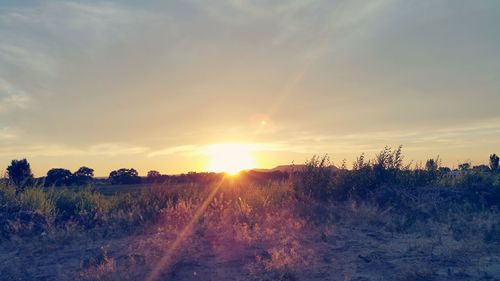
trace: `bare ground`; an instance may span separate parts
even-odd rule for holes
[[[86,231],[68,230],[64,233],[51,234],[0,242],[0,280],[147,280],[148,276],[159,280],[368,280],[500,280],[500,248],[498,243],[487,243],[481,235],[458,237],[449,224],[433,222],[415,226],[413,230],[395,231],[391,226],[392,217],[385,212],[367,207],[357,207],[355,211],[347,207],[336,209],[342,218],[335,223],[321,224],[314,226],[287,210],[276,210],[263,213],[256,222],[248,223],[238,223],[222,218],[218,224],[200,222],[183,236],[179,236],[185,224],[173,225],[165,220],[134,234],[114,233],[104,234],[98,230]],[[151,276],[155,268],[166,255],[168,261],[161,265],[158,276]],[[168,253],[176,242],[180,242],[171,254]]]

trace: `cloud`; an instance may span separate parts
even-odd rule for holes
[[[350,153],[371,152],[378,151],[386,145],[404,145],[406,150],[419,150],[446,149],[472,147],[479,145],[479,141],[482,143],[496,141],[496,136],[500,135],[500,118],[492,118],[488,119],[472,121],[457,125],[447,127],[439,128],[404,130],[376,131],[363,133],[339,135],[319,134],[308,132],[299,132],[295,133],[296,137],[283,146],[292,151],[300,151],[304,153]]]
[[[175,146],[159,150],[153,151],[147,155],[150,157],[163,156],[176,154],[185,155],[204,155],[211,154],[211,151],[217,151],[225,146],[229,146],[234,145],[239,148],[240,147],[244,149],[245,151],[254,152],[290,151],[291,146],[283,142],[277,142],[273,143],[215,143],[199,145],[190,144],[190,145]]]
[[[2,145],[0,148],[0,155],[4,156],[13,157],[35,157],[44,156],[48,157],[67,156],[83,155],[84,151],[78,149],[70,148],[60,145],[27,144],[13,144],[9,145]]]
[[[162,156],[176,154],[191,153],[195,151],[199,151],[200,150],[200,146],[194,145],[183,145],[179,146],[175,146],[159,150],[154,151],[148,154],[148,157]]]
[[[105,155],[110,156],[125,155],[138,154],[142,154],[148,151],[148,148],[143,146],[132,146],[127,144],[115,143],[105,143],[103,144],[92,145],[86,152],[92,155]]]
[[[27,107],[31,103],[32,99],[28,94],[21,89],[16,87],[7,81],[0,77],[0,112],[10,111],[16,108],[20,108],[23,109]]]
[[[9,156],[15,155],[44,156],[50,157],[67,156],[112,156],[131,155],[144,154],[150,149],[143,146],[135,146],[122,143],[105,143],[92,145],[86,148],[72,147],[66,145],[56,144],[29,144],[11,143],[0,147],[0,155]],[[0,131],[0,140],[11,140],[17,137],[6,129]]]
[[[16,139],[17,135],[12,129],[5,127],[4,128],[0,128],[0,142],[3,141],[7,141],[11,140]]]
[[[32,153],[36,155],[76,155],[80,157],[131,155],[148,157],[201,154],[211,142],[255,140],[254,151],[302,153],[307,154],[372,152],[384,146],[402,144],[409,150],[471,148],[498,142],[499,127],[485,118],[498,116],[498,36],[494,37],[499,17],[495,4],[480,3],[454,5],[451,1],[438,4],[391,0],[357,1],[296,0],[288,1],[211,1],[191,0],[187,1],[146,1],[139,4],[132,1],[38,1],[27,3],[13,1],[0,9],[0,127],[19,128],[19,131],[0,131],[1,153]],[[244,122],[257,111],[269,115],[276,123],[273,129],[255,134]]]
[[[35,42],[28,40],[16,44],[15,41],[23,41],[14,39],[6,41],[0,43],[0,60],[4,64],[2,68],[11,67],[27,70],[28,72],[46,76],[53,76],[56,72],[56,63],[52,55],[46,52],[41,48],[39,48],[39,42]],[[15,36],[13,35],[4,35],[0,30],[0,34],[5,36],[6,39]]]
[[[260,153],[264,152],[271,153],[278,152],[295,153],[309,155],[319,155],[327,153],[333,155],[340,154],[344,155],[351,154],[356,155],[362,153],[376,153],[387,145],[394,147],[402,144],[405,151],[421,151],[471,148],[479,145],[478,140],[480,139],[481,143],[496,142],[496,136],[500,135],[500,118],[477,120],[449,127],[407,130],[392,130],[364,132],[352,134],[319,134],[314,132],[294,131],[280,132],[276,135],[266,136],[269,141],[258,141],[245,143],[245,137],[241,136],[242,141],[237,145],[245,146],[245,150]],[[178,155],[195,156],[206,155],[214,145],[222,145],[217,143],[210,143],[206,144],[192,144],[177,146],[173,146],[158,150],[153,150],[148,153],[147,157]]]

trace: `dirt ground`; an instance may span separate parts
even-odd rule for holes
[[[472,280],[500,280],[500,248],[497,243],[485,243],[483,236],[459,238],[449,225],[432,222],[416,227],[416,231],[394,231],[387,225],[391,218],[382,212],[366,208],[355,213],[347,210],[337,222],[313,226],[305,220],[287,211],[269,212],[262,216],[259,221],[252,224],[238,224],[222,221],[218,224],[206,224],[199,222],[192,228],[168,226],[168,222],[160,222],[139,233],[130,234],[118,233],[104,234],[96,230],[83,232],[69,230],[65,233],[41,235],[36,237],[14,239],[0,243],[0,280],[260,280]]]

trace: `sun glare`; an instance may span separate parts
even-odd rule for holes
[[[229,143],[231,144],[219,144],[209,145],[206,150],[209,157],[209,161],[207,167],[207,171],[218,172],[225,172],[231,174],[236,174],[243,170],[254,168],[256,163],[254,158],[252,154],[252,149],[251,145]]]

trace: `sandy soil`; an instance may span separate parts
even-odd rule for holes
[[[361,222],[354,218],[333,224],[312,227],[303,220],[288,214],[278,214],[264,218],[260,223],[252,226],[222,224],[208,227],[198,226],[179,239],[182,226],[176,231],[162,227],[161,222],[139,234],[128,235],[112,233],[105,237],[101,233],[85,232],[54,236],[48,235],[27,239],[14,239],[0,244],[1,280],[147,280],[163,257],[168,256],[155,280],[360,280],[500,280],[500,253],[498,245],[484,243],[482,238],[462,240],[454,238],[448,225],[427,225],[427,230],[405,233],[390,231],[384,226],[369,220]],[[169,252],[176,242],[180,241],[170,256]]]

